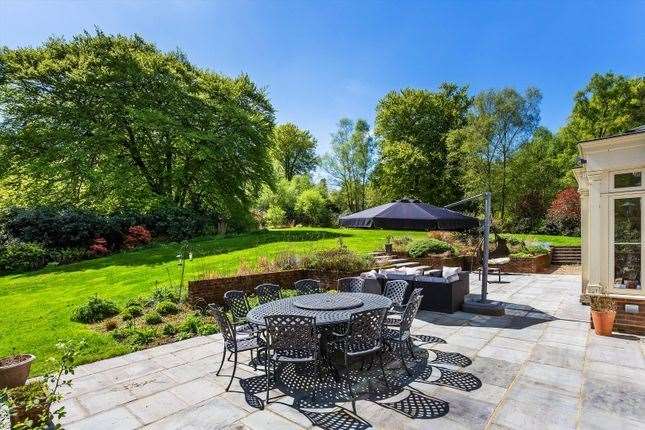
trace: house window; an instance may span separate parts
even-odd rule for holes
[[[614,200],[614,288],[624,289],[641,290],[641,283],[642,261],[641,262],[642,234],[641,197],[631,197],[629,198],[618,198]]]
[[[625,188],[640,187],[642,183],[641,176],[641,171],[637,172],[614,174],[614,188],[618,189],[621,188]]]

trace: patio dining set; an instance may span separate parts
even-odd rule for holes
[[[226,391],[230,391],[240,360],[240,353],[248,352],[250,356],[248,363],[255,371],[262,370],[257,376],[239,380],[248,404],[260,409],[284,397],[293,397],[292,406],[308,417],[312,422],[325,428],[357,428],[356,400],[367,399],[410,416],[411,410],[419,418],[432,418],[447,414],[447,402],[426,396],[409,386],[410,382],[428,379],[434,370],[428,362],[467,366],[471,361],[460,354],[429,350],[415,345],[415,339],[424,343],[446,343],[442,339],[429,336],[413,336],[411,329],[422,299],[422,289],[418,288],[406,294],[409,286],[406,280],[392,280],[385,283],[382,294],[363,292],[364,279],[356,277],[338,279],[337,290],[325,292],[317,279],[302,279],[294,283],[295,296],[284,297],[280,285],[262,284],[254,288],[260,305],[252,308],[244,290],[229,290],[224,295],[224,306],[210,304],[209,309],[222,330],[224,349],[217,375],[221,374],[226,359],[233,363]],[[472,375],[437,367],[435,373],[440,373],[439,383],[459,380],[465,390],[478,389],[482,383]],[[404,391],[410,392],[406,400],[389,404],[381,402]],[[341,407],[332,420],[318,409]],[[354,417],[340,405],[351,402]],[[335,425],[323,425],[326,420]]]

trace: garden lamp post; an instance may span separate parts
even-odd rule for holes
[[[445,206],[445,208],[450,208],[464,203],[482,198],[484,199],[484,219],[482,228],[483,232],[483,246],[481,286],[481,294],[479,300],[466,300],[462,308],[466,312],[483,314],[488,315],[503,315],[505,312],[501,302],[487,300],[488,271],[489,249],[489,238],[492,219],[491,210],[491,192],[484,192],[484,193],[464,199],[454,203]]]

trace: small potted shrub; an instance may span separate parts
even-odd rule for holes
[[[594,295],[590,296],[590,302],[592,318],[595,332],[598,335],[605,336],[609,336],[613,333],[613,328],[616,312],[615,302],[606,294],[602,294],[598,295]]]
[[[35,358],[33,355],[27,354],[14,354],[13,355],[0,358],[0,388],[11,388],[24,385],[29,375],[31,363]]]
[[[393,248],[392,237],[387,235],[386,240],[384,247],[386,254],[392,254],[393,252]]]
[[[74,373],[74,362],[79,350],[84,345],[82,341],[78,344],[70,342],[59,342],[56,346],[61,355],[58,359],[51,358],[50,360],[58,369],[53,373],[44,375],[40,378],[25,385],[0,390],[0,402],[5,402],[9,408],[11,428],[31,429],[60,428],[53,425],[52,420],[55,418],[59,419],[66,414],[63,406],[51,412],[51,406],[62,398],[58,391],[61,386],[71,386],[71,380],[64,378]]]

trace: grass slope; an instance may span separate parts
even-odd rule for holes
[[[548,243],[553,246],[581,246],[581,237],[566,236],[562,236],[546,235],[535,234],[503,233],[502,236],[507,237],[511,237],[528,242],[541,242]]]
[[[121,306],[127,299],[152,291],[156,284],[178,284],[179,267],[175,256],[179,248],[179,244],[159,244],[147,248],[64,266],[47,268],[40,271],[0,277],[0,356],[11,354],[14,347],[19,352],[34,353],[38,358],[32,371],[41,374],[47,367],[46,358],[53,355],[55,342],[60,339],[86,339],[88,346],[81,358],[84,363],[129,352],[127,347],[114,341],[110,336],[89,330],[85,325],[70,321],[71,310],[95,294],[115,300]],[[308,228],[295,228],[222,237],[208,237],[191,241],[191,248],[196,258],[186,264],[186,280],[195,279],[205,272],[234,273],[242,261],[252,265],[260,257],[272,257],[283,251],[304,252],[335,246],[340,237],[350,249],[365,253],[381,248],[386,236],[402,234],[381,230],[367,230]],[[417,238],[426,236],[421,231],[405,234]]]

